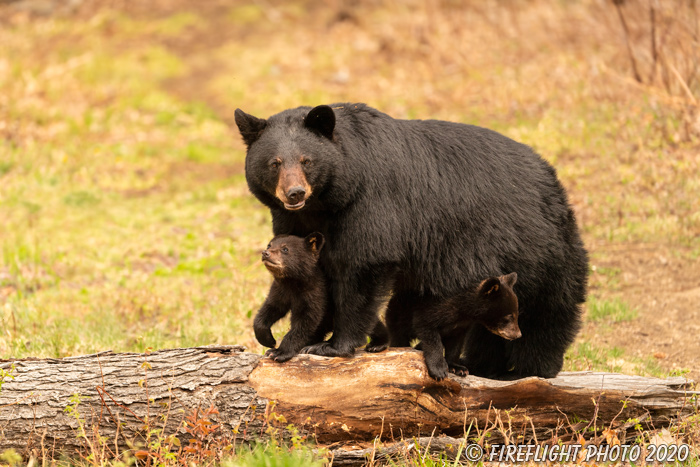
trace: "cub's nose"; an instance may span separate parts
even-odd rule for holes
[[[291,205],[292,204],[297,204],[305,199],[306,192],[304,188],[300,186],[291,188],[286,195]]]
[[[262,253],[262,260],[268,259],[270,256],[270,254],[268,250],[263,250]]]

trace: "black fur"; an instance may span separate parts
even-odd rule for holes
[[[304,107],[288,110],[262,121],[237,110],[236,120],[247,144],[246,176],[251,192],[272,211],[274,234],[306,235],[319,230],[329,243],[319,260],[328,282],[335,322],[333,336],[328,342],[315,345],[309,350],[320,355],[350,356],[376,322],[378,306],[391,289],[390,312],[399,314],[435,297],[444,298],[455,295],[483,277],[496,276],[512,270],[520,273],[516,292],[520,302],[522,338],[507,342],[477,325],[470,329],[466,353],[472,374],[501,378],[535,375],[553,378],[562,367],[564,353],[580,328],[580,304],[586,299],[587,259],[570,206],[554,169],[531,149],[491,130],[469,125],[431,120],[397,120],[363,104],[337,104],[330,106]],[[281,169],[301,169],[311,191],[302,207],[291,211],[275,193]],[[333,122],[318,122],[333,111]],[[316,115],[310,129],[309,115]]]
[[[421,341],[421,346],[430,376],[438,380],[445,378],[448,370],[463,376],[468,374],[469,363],[461,358],[464,349],[466,329],[474,325],[481,325],[493,333],[509,340],[518,339],[521,335],[518,326],[518,300],[512,288],[517,278],[515,272],[505,276],[491,277],[466,291],[446,299],[434,299],[427,302],[423,300],[423,307],[415,310],[412,322],[412,328],[415,333],[415,337]],[[392,335],[392,345],[404,346],[404,342],[395,342]],[[391,317],[387,316],[390,333],[393,328],[391,322]]]
[[[254,330],[257,340],[263,345],[271,348],[265,354],[279,362],[287,361],[297,354],[306,346],[322,341],[327,333],[331,332],[333,328],[332,313],[327,313],[328,294],[325,278],[318,264],[318,257],[325,243],[323,235],[316,231],[305,238],[288,235],[279,235],[273,238],[268,246],[262,253],[262,260],[275,279],[272,284],[267,298],[254,319]],[[378,320],[371,333],[371,341],[365,349],[371,352],[380,352],[388,347],[388,333],[384,325]],[[272,325],[287,314],[291,309],[291,327],[279,347],[274,349],[276,342],[271,332]]]

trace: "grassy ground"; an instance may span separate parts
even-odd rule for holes
[[[121,351],[232,342],[262,352],[252,333],[251,318],[264,299],[270,279],[257,255],[271,235],[269,212],[249,195],[243,173],[244,149],[230,119],[236,107],[263,117],[293,106],[360,100],[399,118],[440,118],[490,127],[534,147],[556,167],[574,206],[593,262],[585,329],[566,357],[566,369],[600,369],[647,375],[689,374],[700,378],[699,321],[700,195],[698,83],[691,72],[697,51],[679,57],[673,42],[681,29],[674,17],[689,11],[659,10],[658,30],[666,39],[664,61],[651,61],[646,22],[630,6],[625,12],[640,81],[636,81],[615,7],[595,1],[498,3],[417,1],[384,5],[366,2],[350,8],[332,0],[321,6],[305,1],[257,3],[213,1],[199,4],[176,0],[149,3],[84,1],[75,11],[56,10],[40,17],[15,5],[0,7],[0,329],[0,357],[60,357],[109,349]],[[275,333],[286,332],[282,322]]]

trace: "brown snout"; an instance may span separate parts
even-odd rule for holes
[[[275,195],[284,205],[285,209],[290,210],[298,210],[304,207],[306,201],[311,195],[312,190],[300,165],[287,169],[281,170],[279,176]]]
[[[508,340],[513,340],[522,337],[522,334],[517,324],[514,324],[502,329],[498,330],[498,335]]]

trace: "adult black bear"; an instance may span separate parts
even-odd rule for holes
[[[330,304],[335,321],[332,339],[312,346],[309,352],[329,356],[351,356],[377,321],[377,309],[391,290],[390,311],[400,313],[458,293],[481,278],[517,271],[520,277],[515,289],[520,302],[522,338],[509,342],[476,325],[470,330],[466,353],[472,374],[504,379],[534,375],[553,378],[563,366],[563,355],[580,328],[580,305],[585,299],[588,262],[572,211],[554,169],[528,147],[485,128],[441,121],[398,120],[362,104],[336,104],[287,110],[264,120],[236,110],[236,122],[248,148],[245,173],[251,192],[272,211],[274,233],[305,236],[316,230],[324,234],[329,245],[319,257],[332,297]]]
[[[262,253],[262,262],[275,278],[271,286],[269,294],[254,320],[254,330],[257,340],[263,345],[271,348],[265,354],[278,362],[288,361],[306,346],[323,340],[326,334],[332,330],[332,316],[326,311],[328,295],[324,275],[318,265],[318,258],[325,241],[322,234],[315,232],[304,238],[290,235],[280,235],[273,238],[268,246]],[[372,332],[372,339],[366,348],[371,352],[377,352],[385,349],[388,344],[388,334],[383,324],[378,320]],[[276,343],[271,331],[271,326],[283,317],[291,310],[291,327],[278,348],[274,348]]]
[[[448,370],[463,376],[468,374],[469,362],[465,362],[461,356],[464,349],[466,331],[470,326],[481,325],[494,334],[508,340],[518,339],[522,336],[518,324],[518,299],[512,288],[517,280],[517,273],[512,273],[507,275],[487,278],[474,287],[446,299],[436,299],[431,303],[423,303],[423,308],[415,310],[411,327],[398,329],[399,334],[392,334],[392,346],[407,346],[410,339],[414,337],[420,340],[420,344],[430,376],[438,380],[444,379],[447,375]],[[387,324],[391,333],[397,327],[392,325],[392,315],[387,314]],[[406,330],[413,331],[413,335],[406,334]],[[409,339],[403,341],[399,336]]]

